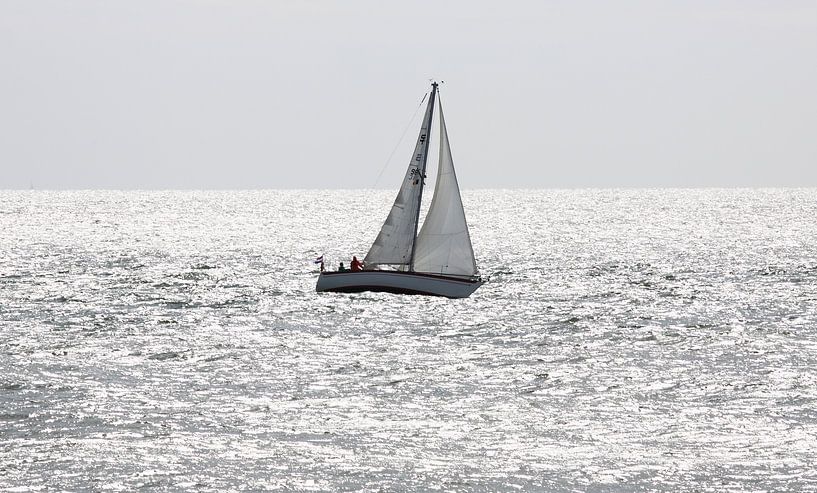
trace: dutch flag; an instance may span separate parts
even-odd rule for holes
[[[314,262],[315,264],[319,264],[323,262],[323,255],[322,255],[318,257],[317,257]]]

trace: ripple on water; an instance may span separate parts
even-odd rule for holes
[[[323,253],[331,265],[365,252],[393,198],[391,192],[356,191],[154,192],[0,192],[0,229],[16,233],[0,237],[0,489],[113,490],[155,489],[250,490],[492,490],[803,491],[817,488],[815,441],[817,437],[817,311],[816,190],[547,190],[465,192],[464,199],[479,265],[491,280],[466,301],[375,294],[315,294],[312,258]]]

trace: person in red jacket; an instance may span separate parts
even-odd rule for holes
[[[363,270],[363,263],[359,261],[358,260],[356,256],[353,256],[350,267],[352,272],[358,272]]]

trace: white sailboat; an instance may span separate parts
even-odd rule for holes
[[[321,272],[316,285],[317,292],[330,291],[345,292],[378,291],[406,294],[418,294],[462,298],[468,297],[484,282],[478,273],[454,167],[441,104],[438,96],[438,84],[434,82],[413,155],[401,187],[388,216],[364,260],[364,270],[356,272]],[[418,235],[418,226],[430,140],[430,134],[435,104],[440,115],[440,142],[438,170],[433,199]]]

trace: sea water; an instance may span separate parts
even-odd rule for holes
[[[463,194],[479,269],[490,280],[468,299],[454,300],[373,293],[317,295],[315,257],[324,254],[328,268],[365,254],[390,208],[394,191],[226,191],[220,192],[0,191],[0,490],[131,491],[135,490],[464,491],[817,491],[817,189],[704,190],[472,190]]]

